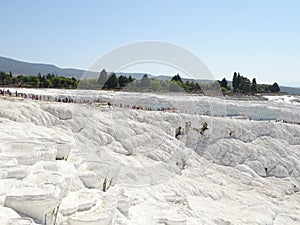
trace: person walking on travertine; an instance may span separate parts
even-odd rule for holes
[[[176,128],[175,134],[175,138],[179,139],[178,138],[178,136],[182,134],[181,131],[181,126],[177,127],[179,128]]]

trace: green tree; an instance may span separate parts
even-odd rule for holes
[[[227,81],[224,77],[220,83],[220,86],[226,89],[227,89],[228,82]]]
[[[125,76],[121,75],[120,77],[119,75],[118,81],[119,87],[122,88],[126,86],[128,82],[128,78]]]
[[[47,79],[45,79],[43,83],[43,87],[45,88],[49,88],[53,87],[51,80]]]
[[[190,85],[191,85],[189,81],[187,80],[184,84],[184,88],[186,92],[190,92],[191,90],[190,89]]]
[[[54,76],[51,80],[53,84],[53,87],[56,88],[60,88],[61,86],[61,80],[58,76]]]
[[[99,85],[103,86],[107,80],[108,78],[107,73],[104,68],[100,73],[99,78],[98,76],[98,81],[97,81]]]
[[[195,84],[193,90],[198,93],[201,92],[202,92],[200,85],[198,82],[195,82]]]
[[[8,75],[6,72],[1,72],[0,76],[1,84],[4,85],[8,85],[12,83],[12,79],[13,77],[11,72],[10,71]]]
[[[241,91],[241,90],[240,86],[244,86],[244,84],[241,84],[242,80],[240,73],[238,73],[237,78],[237,90],[240,91]]]
[[[257,89],[257,85],[256,78],[253,78],[251,86],[251,91],[253,94],[257,93],[258,87]]]
[[[245,82],[245,86],[244,87],[243,92],[248,94],[249,93],[251,92],[251,83],[249,82]]]
[[[128,83],[130,83],[134,81],[136,79],[132,78],[131,74],[128,79]]]
[[[241,76],[238,75],[239,83],[238,90],[241,92],[246,93],[250,93],[251,89],[251,83],[249,79],[245,77]]]
[[[31,83],[32,87],[36,88],[39,87],[39,81],[40,81],[38,77],[37,76],[33,76],[29,78],[31,78]]]
[[[171,80],[172,81],[176,81],[177,82],[182,83],[182,80],[179,74],[178,74],[174,76],[173,76]]]
[[[114,89],[118,87],[118,80],[115,73],[113,72],[109,77],[105,84],[103,85],[105,86],[109,89]]]
[[[37,76],[40,81],[41,81],[42,77],[41,73],[39,72]]]
[[[64,77],[60,76],[56,76],[52,74],[47,74],[47,76],[43,76],[39,73],[35,76],[26,76],[22,75],[14,76],[10,73],[7,73],[0,71],[0,84],[3,85],[14,85],[20,87],[42,88],[76,88],[78,84],[78,83],[77,79],[73,77],[71,78]]]
[[[272,93],[276,93],[280,92],[280,88],[278,84],[276,82],[271,86],[270,90]]]
[[[189,89],[190,92],[194,92],[195,90],[195,83],[193,80],[190,84]]]
[[[233,91],[236,92],[238,88],[238,85],[237,74],[238,73],[234,72],[232,84],[233,86]]]

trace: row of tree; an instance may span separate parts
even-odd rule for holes
[[[202,93],[202,91],[199,83],[198,82],[190,81],[183,82],[179,74],[175,75],[171,80],[160,80],[153,78],[149,78],[146,74],[139,80],[135,80],[131,83],[128,84],[124,89],[128,91],[144,91],[165,92],[187,92]]]
[[[160,80],[153,78],[149,78],[146,73],[141,79],[135,79],[130,76],[129,77],[121,75],[122,76],[116,76],[115,72],[108,74],[105,69],[100,72],[98,79],[82,79],[79,84],[79,88],[86,89],[93,89],[112,90],[116,90],[121,89],[127,91],[134,91],[138,92],[141,91],[168,92],[168,91],[175,92],[180,92],[178,91],[187,92],[198,92],[198,93],[202,91],[198,82],[189,81],[183,82],[178,74],[174,76],[171,80]]]
[[[222,93],[223,92],[241,93],[248,94],[254,94],[260,92],[273,92],[275,93],[281,91],[277,83],[272,84],[274,85],[257,84],[256,78],[252,78],[252,82],[246,77],[239,74],[235,72],[233,76],[232,87],[224,77],[221,81],[215,82],[205,83],[201,83],[201,87],[199,82],[189,80],[183,81],[179,74],[172,77],[171,80],[159,80],[154,78],[150,78],[145,74],[142,78],[138,80],[134,79],[130,76],[129,77],[121,75],[122,76],[117,77],[115,73],[108,74],[104,68],[101,72],[98,78],[99,79],[81,80],[80,85],[81,88],[103,89],[107,90],[111,90],[122,89],[126,91],[137,91],[174,92],[180,92],[201,93],[211,91],[219,91],[221,86]]]
[[[201,88],[199,83],[197,82],[186,80],[188,81],[183,82],[179,74],[173,76],[171,80],[171,87],[174,86],[174,87],[178,86],[179,87],[186,92],[203,93],[203,92]]]
[[[53,74],[41,75],[40,73],[36,76],[26,76],[22,75],[14,76],[10,73],[0,71],[0,86],[32,87],[30,88],[68,88],[95,89],[114,90],[121,89],[129,91],[146,91],[165,92],[169,91],[174,92],[185,91],[183,92],[200,93],[207,92],[207,90],[216,90],[220,87],[223,92],[241,93],[248,94],[252,94],[264,92],[270,92],[275,93],[280,92],[279,84],[275,83],[273,85],[257,84],[255,77],[250,81],[247,77],[243,76],[236,72],[233,74],[232,87],[225,78],[215,83],[201,83],[201,88],[199,82],[187,80],[184,83],[179,74],[172,77],[171,80],[159,80],[154,78],[150,78],[145,74],[141,79],[137,80],[131,76],[127,77],[122,75],[118,77],[114,72],[109,74],[103,69],[97,79],[83,79],[79,81],[75,77],[70,78],[59,76]]]
[[[248,78],[240,75],[240,73],[236,73],[236,71],[233,76],[232,85],[233,91],[236,92],[251,93],[249,92],[256,93],[257,91],[257,85],[256,78],[253,78],[252,83],[251,82]]]
[[[232,86],[228,84],[230,83],[224,78],[216,83],[201,83],[201,88],[198,82],[189,81],[183,82],[181,78],[178,74],[171,78],[171,82],[175,83],[176,85],[180,87],[187,92],[193,92],[200,93],[212,91],[216,91],[221,88],[222,92],[250,94],[263,93],[276,93],[280,92],[280,87],[276,82],[271,85],[265,84],[257,84],[256,78],[252,78],[252,82],[246,77],[239,74],[235,72],[233,76]]]
[[[240,75],[240,73],[234,72],[233,78],[232,81],[232,86],[228,85],[228,81],[224,78],[220,81],[219,82],[223,92],[230,91],[237,93],[252,94],[268,92],[276,93],[280,92],[280,88],[278,84],[276,82],[272,85],[261,84],[257,84],[256,79],[257,78],[253,78],[251,83],[251,81],[246,77]]]
[[[43,77],[40,73],[36,76],[27,76],[23,75],[13,76],[11,72],[7,73],[3,71],[0,71],[0,85],[3,86],[27,87],[30,88],[64,88],[68,89],[77,88],[78,82],[77,78],[71,77],[73,78],[59,76],[52,74],[43,75]]]
[[[99,78],[98,78],[97,82],[102,88],[103,89],[110,89],[123,88],[129,84],[130,83],[134,81],[134,80],[130,75],[129,77],[121,75],[118,78],[114,72],[112,73],[108,76],[107,72],[103,69],[100,74]]]
[[[125,87],[130,83],[132,83],[135,79],[132,78],[132,76],[127,77],[122,75],[118,77],[117,76],[114,72],[113,72],[109,74],[103,69],[100,73],[99,77],[96,79],[82,79],[79,84],[79,88],[82,89],[95,89],[110,90],[114,90],[121,89]]]

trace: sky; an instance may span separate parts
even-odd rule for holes
[[[231,80],[234,70],[251,79],[255,76],[259,83],[271,83],[288,84],[300,86],[300,1],[294,0],[279,1],[275,0],[203,0],[188,1],[176,0],[154,0],[148,1],[126,0],[97,1],[61,0],[42,1],[34,0],[11,0],[0,2],[0,25],[1,29],[0,40],[0,56],[6,57],[29,62],[48,63],[61,67],[69,67],[81,69],[88,69],[101,57],[112,50],[124,45],[137,42],[153,40],[165,42],[177,45],[195,54],[210,70],[216,79],[226,78]],[[149,64],[144,66],[133,66],[126,71],[173,75],[177,70],[168,66],[155,66]]]

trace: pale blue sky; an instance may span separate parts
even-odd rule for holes
[[[56,0],[46,1],[22,0],[0,1],[0,25],[1,29],[0,42],[0,55],[24,61],[50,63],[62,67],[70,67],[87,69],[99,58],[110,50],[122,45],[134,42],[148,40],[164,41],[178,45],[196,54],[210,69],[218,80],[224,76],[231,79],[233,71],[238,71],[251,78],[255,76],[259,82],[270,82],[277,81],[281,84],[292,82],[300,82],[300,1],[256,0],[220,0],[190,1],[168,0],[136,1],[132,0],[122,1],[86,1]],[[168,69],[162,69],[161,74],[167,73]],[[151,72],[151,68],[145,68],[146,72]],[[158,71],[153,69],[154,74]]]

